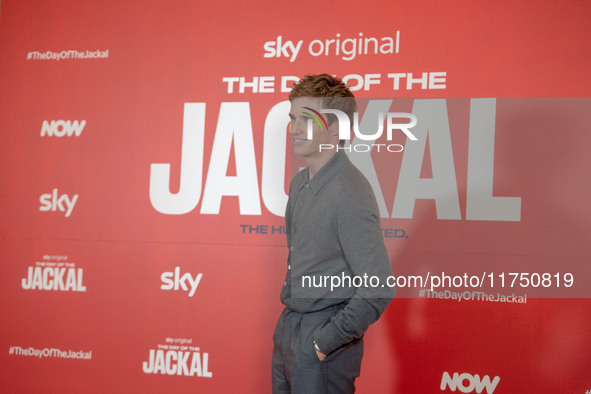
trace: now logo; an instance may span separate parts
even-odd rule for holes
[[[492,381],[488,375],[484,375],[482,380],[478,374],[473,375],[466,373],[459,374],[455,372],[452,379],[448,372],[444,372],[442,378],[440,388],[442,392],[447,388],[455,392],[457,388],[461,393],[470,393],[472,392],[481,393],[485,387],[488,394],[493,393],[500,380],[499,376],[494,377]]]
[[[74,135],[76,137],[80,136],[86,124],[85,120],[80,121],[76,120],[72,121],[68,120],[53,120],[50,122],[44,119],[42,126],[40,134],[43,138],[43,136],[53,137],[51,136],[59,137],[63,137],[65,136],[70,137]]]

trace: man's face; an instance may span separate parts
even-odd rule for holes
[[[326,155],[331,155],[335,152],[324,147],[322,151],[320,149],[320,144],[330,144],[334,146],[338,146],[338,122],[332,122],[327,129],[321,119],[322,128],[311,116],[304,113],[314,113],[305,107],[311,108],[320,113],[322,100],[321,98],[305,97],[300,97],[292,100],[290,114],[291,121],[289,127],[293,151],[295,155],[303,156],[307,159],[312,158],[319,158]],[[312,126],[312,138],[308,140],[308,120],[311,120]]]

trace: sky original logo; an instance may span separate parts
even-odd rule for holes
[[[480,394],[485,388],[487,394],[493,394],[500,380],[500,376],[496,376],[491,380],[488,375],[483,375],[482,380],[478,374],[472,375],[468,373],[464,373],[460,374],[456,372],[453,375],[453,379],[448,372],[444,372],[442,378],[440,388],[442,392],[448,388],[455,393],[456,389],[463,393],[470,393],[474,392]]]

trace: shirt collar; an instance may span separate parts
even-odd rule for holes
[[[309,168],[304,169],[306,172],[301,184],[300,187],[304,186],[307,181],[310,185],[310,188],[314,195],[317,195],[324,185],[345,165],[348,160],[346,154],[341,151],[338,151],[330,158],[328,162],[323,165],[319,170],[309,182]]]

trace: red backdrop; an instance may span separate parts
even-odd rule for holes
[[[405,153],[371,152],[372,174],[394,274],[447,273],[497,276],[502,273],[552,274],[552,287],[494,285],[487,294],[529,296],[524,303],[419,297],[418,287],[402,288],[379,322],[369,329],[358,393],[489,392],[581,393],[591,389],[590,221],[590,102],[589,5],[577,2],[432,2],[260,2],[55,1],[43,3],[3,0],[0,11],[0,48],[1,202],[0,355],[2,392],[270,392],[271,335],[282,306],[279,299],[287,255],[282,227],[287,185],[298,164],[286,143],[286,101],[290,77],[326,72],[345,78],[360,98],[392,98],[392,111],[417,113],[422,134],[414,148],[401,138]],[[417,182],[433,178],[428,197],[417,192]],[[493,117],[483,121],[474,110],[485,104]],[[572,273],[573,286],[566,288],[565,273]],[[469,204],[488,201],[472,212]]]

